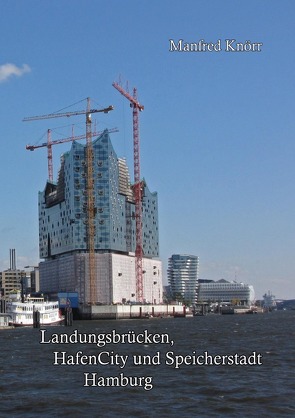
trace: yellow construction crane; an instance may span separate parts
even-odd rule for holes
[[[24,118],[23,121],[31,121],[62,117],[68,117],[86,114],[86,162],[87,166],[86,181],[87,205],[87,240],[89,255],[89,303],[93,305],[96,301],[96,280],[95,257],[95,215],[94,192],[93,167],[93,154],[92,137],[91,118],[91,114],[100,112],[107,113],[113,109],[113,105],[102,109],[91,109],[90,104],[90,98],[87,98],[87,106],[86,110],[60,113],[53,113],[45,115],[28,117]]]

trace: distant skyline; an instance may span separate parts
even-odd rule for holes
[[[140,114],[141,174],[146,180],[150,190],[158,192],[159,207],[160,257],[163,262],[163,277],[166,284],[168,259],[173,253],[199,255],[199,277],[212,280],[227,279],[252,284],[259,300],[268,289],[278,298],[295,298],[295,203],[294,78],[295,54],[293,50],[295,7],[294,0],[253,0],[236,2],[232,0],[168,0],[143,2],[111,0],[52,0],[34,1],[3,0],[1,4],[0,27],[1,42],[0,55],[0,142],[1,162],[0,271],[9,268],[9,249],[15,249],[17,268],[39,263],[38,234],[38,192],[44,189],[47,178],[47,158],[46,147],[30,152],[25,149],[26,144],[45,143],[47,130],[52,128],[52,140],[70,136],[73,123],[76,136],[85,132],[85,121],[83,116],[22,123],[23,117],[52,113],[68,107],[72,110],[86,109],[85,98],[91,96],[93,107],[115,106],[111,114],[95,116],[98,130],[117,127],[120,131],[110,135],[118,157],[125,157],[133,177],[132,112],[127,101],[111,85],[121,77],[123,86],[137,87],[139,101],[146,107]],[[53,146],[54,178],[60,165],[60,155],[71,147],[67,144]],[[171,49],[171,40],[185,50]],[[237,43],[243,45],[241,52],[236,52]]]

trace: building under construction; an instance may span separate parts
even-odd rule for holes
[[[91,156],[87,155],[90,147],[74,140],[70,150],[62,156],[57,181],[48,180],[43,192],[39,192],[39,238],[40,258],[44,260],[40,264],[40,287],[43,292],[77,292],[81,309],[90,305],[106,305],[137,302],[158,303],[162,302],[162,265],[159,259],[158,210],[157,192],[151,193],[145,181],[141,181],[142,274],[141,282],[141,300],[138,300],[138,281],[136,265],[136,204],[135,187],[131,184],[129,171],[125,160],[117,157],[111,142],[109,132],[106,130],[91,143]],[[92,236],[92,249],[89,245],[89,236]],[[89,203],[89,193],[93,201]],[[90,188],[89,183],[90,176],[92,183]],[[91,171],[88,170],[91,161]]]

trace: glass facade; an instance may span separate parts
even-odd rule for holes
[[[62,156],[58,179],[56,183],[47,183],[44,191],[39,193],[39,238],[40,258],[50,259],[63,254],[87,250],[87,238],[86,234],[87,218],[86,169],[86,145],[73,141],[71,150]],[[107,130],[93,142],[93,166],[95,221],[95,252],[116,252],[126,254],[130,252],[135,252],[135,206],[128,168],[125,160],[118,158],[111,143],[108,131]],[[142,208],[143,248],[144,256],[150,258],[159,257],[158,216],[158,206],[157,193],[151,193],[143,181],[143,195]]]
[[[181,299],[185,302],[190,304],[194,304],[196,300],[196,292],[198,281],[198,274],[199,260],[198,256],[190,255],[184,255],[174,254],[169,258],[168,263],[168,280],[171,287],[172,294],[173,298],[180,300]]]

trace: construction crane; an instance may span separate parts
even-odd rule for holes
[[[52,146],[54,145],[61,144],[67,142],[71,142],[87,138],[85,134],[77,136],[73,136],[66,138],[65,138],[58,140],[52,140],[51,137],[52,130],[48,128],[47,135],[47,142],[44,142],[40,144],[34,145],[26,145],[26,149],[32,151],[39,148],[46,147],[47,147],[48,170],[48,177],[49,181],[53,182],[53,167]],[[102,134],[103,132],[101,131],[99,132],[93,132],[91,133],[92,137],[98,136]],[[112,128],[108,130],[109,133],[118,132],[118,128]]]
[[[87,115],[89,115],[100,112],[107,113],[115,108],[112,107],[114,106],[108,106],[107,108],[99,109],[90,109],[90,98],[87,98],[87,110],[67,112],[60,113],[60,112],[53,113],[45,115],[37,116],[25,117],[23,120],[24,122],[31,121],[61,117],[68,117],[86,114],[86,123],[87,121]]]
[[[86,115],[86,158],[87,172],[86,176],[87,208],[87,240],[89,255],[89,303],[93,305],[96,301],[96,283],[95,260],[95,248],[94,244],[95,240],[95,216],[94,193],[93,166],[93,154],[92,139],[91,114],[100,112],[107,113],[113,109],[113,105],[102,109],[91,109],[90,104],[90,98],[87,98],[87,105],[86,110],[70,112],[57,113],[53,113],[45,115],[28,117],[24,118],[23,121],[31,121],[62,117],[68,117],[80,115]]]
[[[137,89],[133,88],[133,97],[117,83],[113,82],[112,86],[118,90],[124,97],[128,99],[133,110],[133,141],[134,163],[134,185],[135,207],[136,237],[136,248],[135,252],[136,264],[136,297],[138,302],[143,303],[143,275],[142,260],[143,256],[142,233],[142,183],[140,177],[140,147],[139,124],[139,112],[144,110],[144,106],[139,103],[137,99]]]

